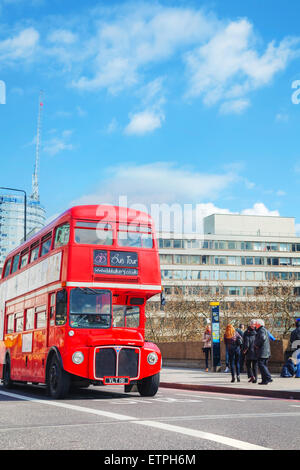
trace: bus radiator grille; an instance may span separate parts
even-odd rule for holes
[[[96,378],[111,377],[118,376],[123,377],[138,378],[139,358],[139,350],[136,348],[128,348],[124,347],[122,348],[98,348],[95,357],[95,374]]]

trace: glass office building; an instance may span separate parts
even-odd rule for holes
[[[8,194],[4,194],[0,196],[0,272],[1,272],[5,259],[8,253],[22,242],[24,238],[24,198],[23,196]],[[40,202],[28,197],[27,202],[27,234],[35,230],[38,230],[44,226],[46,218],[45,215],[45,209],[41,206]]]

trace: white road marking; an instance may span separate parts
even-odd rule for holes
[[[134,417],[83,407],[61,402],[37,399],[13,393],[0,391],[2,395],[14,398],[44,405],[48,405],[68,409],[79,412],[87,413],[100,416],[103,416],[120,421],[129,421],[135,424],[167,431],[185,435],[195,438],[207,440],[242,450],[270,450],[270,449],[243,441],[219,435],[179,426],[177,426],[161,422],[148,420],[139,420]]]
[[[246,400],[241,399],[229,398],[217,397],[213,396],[195,395],[193,394],[192,396],[195,397],[197,397],[205,399],[212,399],[226,401],[232,401],[245,402]],[[189,398],[192,395],[184,394],[175,394],[178,396],[189,396]]]

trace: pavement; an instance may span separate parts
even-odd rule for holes
[[[300,399],[300,378],[283,378],[278,374],[272,374],[273,382],[267,385],[263,385],[248,383],[248,379],[247,374],[242,373],[240,382],[231,383],[231,374],[222,372],[206,372],[202,369],[177,367],[163,367],[161,371],[160,380],[160,387],[165,388],[171,388],[187,390],[205,391],[212,392],[246,395],[288,399]],[[258,382],[262,381],[259,375]]]

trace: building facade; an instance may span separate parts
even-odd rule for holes
[[[294,279],[295,291],[300,292],[300,237],[296,236],[294,218],[239,215],[227,214],[215,214],[204,218],[204,234],[179,235],[172,233],[159,233],[158,238],[162,278],[162,283],[166,297],[181,293],[186,296],[199,298],[208,294],[212,296],[219,294],[221,285],[225,297],[229,300],[243,299],[256,294],[261,285],[271,279],[284,280]]]
[[[17,246],[19,245],[24,238],[24,200],[23,196],[9,194],[9,195],[0,195],[0,272],[1,272],[5,259],[8,253]],[[29,198],[27,201],[27,209],[26,213],[27,217],[27,234],[44,226],[46,218],[45,215],[45,209],[41,206],[39,201]]]

